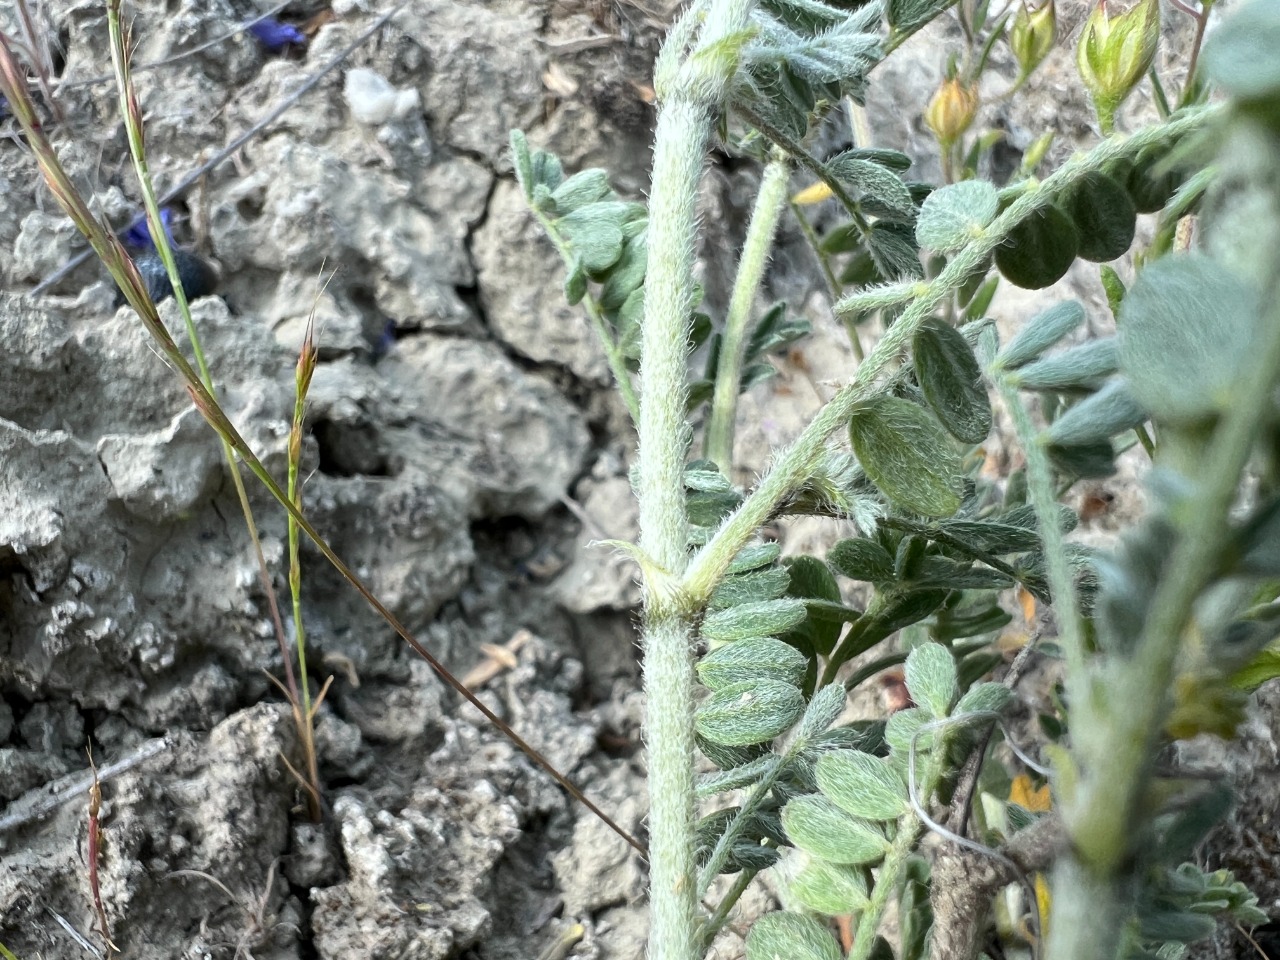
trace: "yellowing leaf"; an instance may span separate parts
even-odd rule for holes
[[[792,196],[792,202],[801,205],[811,205],[819,203],[832,197],[833,193],[830,187],[824,182],[819,181]]]
[[[1037,789],[1032,788],[1030,778],[1025,774],[1019,774],[1014,779],[1011,786],[1009,799],[1011,803],[1015,803],[1032,812],[1047,812],[1051,807],[1050,789],[1048,783]]]

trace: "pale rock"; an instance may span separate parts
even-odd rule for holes
[[[403,119],[420,106],[419,91],[412,89],[397,89],[376,71],[364,68],[353,68],[347,72],[344,87],[344,96],[356,120],[369,126],[379,126],[391,120]]]

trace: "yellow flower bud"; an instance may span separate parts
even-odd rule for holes
[[[1104,132],[1110,133],[1114,126],[1114,114],[1119,105],[1148,71],[1153,62],[1159,36],[1160,20],[1158,0],[1141,0],[1126,12],[1113,17],[1108,15],[1107,0],[1100,0],[1087,20],[1077,48],[1077,66],[1082,79],[1092,95]]]
[[[791,198],[793,203],[800,205],[809,205],[816,204],[831,198],[834,194],[829,186],[825,182],[819,181],[798,192]]]
[[[1056,39],[1056,13],[1054,0],[1049,0],[1037,9],[1031,11],[1024,0],[1014,16],[1009,33],[1010,46],[1024,77],[1034,71],[1050,52]]]
[[[929,103],[924,115],[925,122],[945,149],[954,144],[972,123],[979,105],[979,100],[976,86],[966,86],[957,78],[951,78],[944,81]]]

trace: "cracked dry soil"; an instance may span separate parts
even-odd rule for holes
[[[267,676],[283,669],[251,546],[216,442],[99,268],[87,263],[36,300],[21,296],[84,247],[16,141],[0,141],[0,367],[0,942],[21,958],[77,958],[102,950],[88,885],[86,742],[105,776],[100,888],[113,939],[131,958],[532,957],[580,919],[588,925],[575,957],[638,956],[644,931],[641,866],[409,651],[312,549],[304,552],[305,613],[312,680],[334,677],[317,725],[325,820],[311,824],[280,754],[298,759],[289,710]],[[394,613],[459,675],[487,660],[483,647],[523,639],[517,658],[483,686],[484,701],[634,832],[643,813],[631,573],[598,555],[563,501],[572,494],[618,536],[631,536],[623,411],[607,387],[605,364],[588,328],[562,300],[557,264],[512,190],[507,131],[520,126],[575,165],[608,165],[637,194],[646,171],[652,109],[641,99],[663,12],[541,0],[411,2],[278,119],[176,202],[176,240],[218,264],[221,297],[198,300],[193,311],[228,413],[273,472],[283,471],[296,353],[308,313],[316,312],[321,360],[312,388],[303,468],[307,514]],[[257,120],[393,6],[382,0],[336,2],[303,47],[272,55],[236,27],[265,10],[245,0],[134,3],[137,64],[170,58],[229,33],[221,43],[138,75],[151,165],[162,192]],[[57,0],[45,5],[66,122],[50,129],[65,166],[96,208],[119,227],[140,209],[112,84],[80,84],[111,72],[103,5]],[[393,111],[358,110],[345,94],[344,75],[371,70],[401,94]],[[286,599],[284,517],[253,489],[268,562]],[[291,3],[280,15],[304,24],[321,4]],[[161,313],[178,330],[172,300]]]

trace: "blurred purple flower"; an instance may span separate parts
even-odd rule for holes
[[[0,119],[3,119],[9,116],[10,112],[7,98],[0,94]]]
[[[304,34],[294,25],[282,22],[273,17],[265,17],[247,26],[249,31],[268,52],[275,53],[280,51],[290,44],[303,45],[307,42]]]
[[[138,251],[154,250],[155,246],[145,216],[119,234],[121,241],[127,246]],[[161,208],[160,215],[166,236],[172,245],[171,223],[173,214],[172,208]]]
[[[379,359],[389,353],[396,343],[398,330],[395,322],[388,320],[382,332],[375,343],[372,351],[375,359]]]

